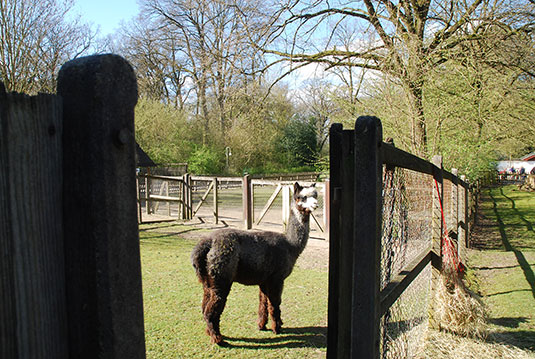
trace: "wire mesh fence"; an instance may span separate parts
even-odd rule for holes
[[[381,265],[381,289],[385,288],[395,275],[401,272],[405,266],[421,253],[429,248],[431,237],[431,217],[433,184],[431,176],[409,170],[397,168],[393,170],[385,168],[383,172],[383,219]],[[381,358],[411,358],[415,356],[423,343],[424,334],[427,329],[427,313],[429,309],[431,264],[425,268],[381,318]]]

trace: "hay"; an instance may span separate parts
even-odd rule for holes
[[[426,343],[419,354],[414,357],[417,359],[434,359],[438,358],[445,359],[494,359],[498,358],[503,359],[534,359],[533,353],[528,351],[501,344],[487,342],[481,339],[468,338],[462,337],[447,333],[434,331],[429,331],[426,339]]]
[[[441,330],[460,335],[475,338],[484,338],[488,335],[487,326],[488,313],[484,305],[477,295],[468,289],[458,275],[448,274],[443,271],[441,275],[440,282],[436,292],[436,311],[437,321]]]

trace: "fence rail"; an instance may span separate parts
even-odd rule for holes
[[[441,242],[444,234],[442,205],[444,201],[444,181],[451,182],[449,209],[453,224],[453,230],[458,238],[458,251],[462,260],[468,239],[468,184],[463,177],[459,178],[455,169],[450,172],[443,169],[441,157],[437,156],[430,162],[396,148],[391,144],[383,142],[381,121],[374,117],[361,117],[356,120],[355,130],[344,130],[340,124],[334,124],[330,131],[330,183],[330,244],[328,341],[327,358],[380,358],[380,319],[430,262],[432,266],[430,304],[428,314],[429,326],[434,327],[433,297],[442,263]],[[388,172],[397,167],[429,175],[433,178],[431,221],[431,242],[406,265],[381,290],[381,251],[383,203],[383,165]]]
[[[301,183],[312,184],[319,174],[313,173],[285,174],[285,179],[278,174],[270,180],[263,178],[253,178],[248,175],[241,177],[228,177],[194,176],[187,174],[180,176],[167,176],[138,173],[137,178],[137,187],[138,219],[139,223],[145,223],[147,219],[143,212],[149,215],[159,213],[159,202],[167,204],[167,213],[164,209],[164,215],[158,216],[155,220],[153,216],[149,217],[149,221],[176,220],[190,220],[197,216],[202,206],[211,206],[214,223],[219,223],[220,207],[226,204],[223,199],[225,190],[241,190],[242,221],[244,228],[249,229],[258,226],[267,213],[273,209],[273,203],[277,197],[282,197],[282,213],[281,220],[284,227],[289,215],[290,191],[297,177]],[[254,198],[260,187],[263,188],[272,186],[275,190],[256,218]],[[321,224],[317,217],[313,215],[315,226],[322,234],[329,230],[325,220]],[[324,183],[319,183],[318,187],[321,193],[326,192]],[[327,216],[328,207],[325,205],[323,217]],[[212,203],[207,203],[210,193],[212,197]],[[202,193],[195,203],[192,199]]]

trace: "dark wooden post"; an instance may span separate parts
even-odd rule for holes
[[[63,157],[63,192],[65,252],[65,264],[68,320],[69,354],[70,358],[145,358],[145,351],[139,242],[136,212],[134,109],[137,99],[136,77],[131,66],[121,57],[113,55],[102,55],[76,59],[65,64],[60,71],[58,81],[58,94],[63,97],[64,126],[63,139],[64,144]]]
[[[380,147],[382,143],[382,129],[380,121],[375,117],[358,117],[354,131],[345,131],[338,125],[331,126],[331,213],[330,236],[329,311],[328,358],[379,358],[380,320],[380,303],[379,299],[382,201],[382,161],[380,155]]]
[[[183,219],[186,220],[192,220],[192,214],[193,210],[192,205],[192,197],[191,174],[187,173],[183,175],[182,188],[183,188],[182,193],[182,197]]]
[[[150,171],[150,167],[147,167],[147,176],[145,179],[145,194],[146,202],[145,200],[146,207],[146,211],[147,215],[152,213],[151,206],[152,202],[150,201],[151,187],[151,181],[150,177],[151,173]]]
[[[140,177],[138,176],[136,176],[136,186],[138,205],[138,223],[141,224],[142,222],[142,199],[141,201],[142,196],[141,194]]]
[[[431,329],[439,329],[439,325],[435,317],[436,313],[435,296],[440,280],[440,271],[442,264],[442,250],[443,226],[441,203],[443,203],[443,181],[442,156],[433,156],[432,161],[434,168],[432,190],[432,251],[433,251],[431,280],[430,289],[430,302],[428,311],[429,325]]]
[[[453,230],[458,234],[459,212],[459,185],[458,170],[453,167],[452,172],[453,176],[451,186],[451,201],[450,210],[452,221],[452,226],[451,230]]]
[[[324,183],[324,225],[325,229],[324,238],[329,241],[330,223],[330,201],[331,203],[330,196],[330,179],[326,179]]]
[[[243,208],[243,213],[244,223],[245,229],[252,229],[252,223],[251,188],[251,181],[249,175],[245,175],[242,182],[243,192],[242,198]]]
[[[382,127],[379,119],[375,117],[359,117],[355,125],[355,153],[354,158],[355,164],[354,201],[355,205],[354,218],[354,247],[352,252],[353,260],[353,275],[354,285],[352,295],[352,335],[351,358],[379,358],[380,324],[380,303],[379,299],[380,283],[381,228],[382,212],[382,160],[380,154],[380,147],[382,143]]]
[[[63,250],[62,185],[62,100],[55,96],[42,94],[34,97],[11,93],[7,95],[0,81],[0,358],[18,359],[49,358],[68,358],[67,323]]]
[[[466,186],[466,178],[463,174],[461,177],[461,183],[459,195],[459,216],[461,220],[459,223],[459,246],[461,258],[466,258],[466,249],[468,246],[468,189],[464,186]]]
[[[352,243],[347,241],[342,241],[342,235],[349,236],[352,232],[350,217],[342,211],[342,207],[352,213],[352,201],[342,201],[346,197],[341,194],[352,196],[352,185],[354,173],[353,169],[354,165],[352,160],[354,143],[350,135],[351,131],[344,131],[341,124],[333,124],[330,129],[330,198],[329,267],[328,323],[327,352],[327,359],[349,358],[349,345],[350,339],[349,324],[346,319],[350,310],[351,303],[349,295],[341,295],[346,285],[344,281],[351,275],[348,266],[342,266],[345,262],[345,257],[341,257],[343,246]]]
[[[458,170],[454,168],[451,171],[453,176],[451,184],[451,198],[450,213],[452,220],[452,225],[451,229],[448,228],[449,231],[453,230],[457,235],[455,241],[457,245],[456,249],[459,256],[461,255],[460,247],[458,237],[459,239],[459,185]],[[462,257],[459,257],[461,260],[462,262]]]
[[[187,178],[187,173],[182,175],[182,181],[180,182],[181,196],[181,200],[182,200],[180,204],[181,214],[181,219],[186,221],[187,217],[187,212],[186,207],[187,195],[186,182],[187,184],[186,176]]]
[[[215,224],[218,224],[218,179],[215,177],[213,180],[213,212]]]

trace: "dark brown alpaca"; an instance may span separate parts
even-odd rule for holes
[[[310,213],[317,207],[317,193],[315,186],[303,187],[296,182],[286,234],[264,231],[248,231],[232,229],[217,230],[199,242],[193,250],[191,258],[198,277],[203,286],[204,294],[202,302],[202,310],[207,326],[207,332],[213,343],[219,344],[223,341],[219,326],[222,313],[233,282],[249,285],[258,285],[260,289],[259,294],[259,309],[258,326],[260,330],[265,330],[269,312],[272,321],[271,326],[274,333],[280,333],[282,324],[280,313],[280,307],[284,281],[290,274],[298,257],[304,249],[308,241]]]

